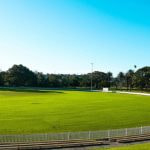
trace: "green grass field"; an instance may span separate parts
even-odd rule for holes
[[[149,143],[147,144],[140,144],[128,146],[121,147],[113,148],[106,148],[96,149],[99,150],[150,150],[150,144]]]
[[[4,91],[0,90],[0,134],[13,133],[30,133],[53,132],[80,131],[99,130],[119,128],[134,127],[143,125],[150,125],[150,97],[134,95],[130,95],[111,93],[90,92],[82,91],[68,91],[66,90],[62,91],[58,90],[44,91],[38,91],[34,90],[32,91],[28,90],[24,91]]]

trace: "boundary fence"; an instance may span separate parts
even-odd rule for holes
[[[138,135],[136,136],[143,134],[150,134],[150,126],[145,126],[143,127],[129,128],[123,129],[105,130],[101,131],[97,131],[79,132],[73,132],[57,133],[53,133],[35,134],[30,134],[6,135],[0,135],[0,143],[6,143],[23,142],[37,142],[44,141],[42,142],[51,141],[56,141],[73,140],[79,140],[101,139],[107,138],[120,137],[127,136]]]

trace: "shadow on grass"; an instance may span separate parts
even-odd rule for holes
[[[36,87],[0,87],[0,91],[9,91],[20,92],[24,92],[39,93],[65,93],[62,91],[73,91],[88,92],[96,92],[94,91],[95,90],[91,91],[90,88],[42,88],[38,87],[40,88]]]
[[[96,92],[99,91],[97,89],[93,89],[92,91],[91,90],[90,88],[69,88],[71,89],[66,89],[64,90],[71,91],[75,91],[86,92]],[[96,91],[96,90],[97,90],[97,91]]]
[[[18,88],[12,87],[10,88],[0,88],[0,91],[6,91],[19,92],[25,92],[38,93],[54,93],[63,94],[64,92],[53,90],[47,89],[33,88],[22,88],[16,87]]]

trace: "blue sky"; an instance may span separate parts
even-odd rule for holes
[[[0,66],[1,70],[6,70],[14,64],[22,64],[35,71],[40,71],[46,73],[85,73],[90,72],[91,68],[90,63],[94,62],[94,70],[106,71],[111,71],[115,75],[120,71],[126,71],[133,68],[134,65],[141,67],[150,65],[150,1],[146,0],[78,0],[0,0]]]

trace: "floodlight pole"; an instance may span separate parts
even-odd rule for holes
[[[93,63],[91,63],[91,91],[93,90],[93,86],[92,88],[93,82]]]

